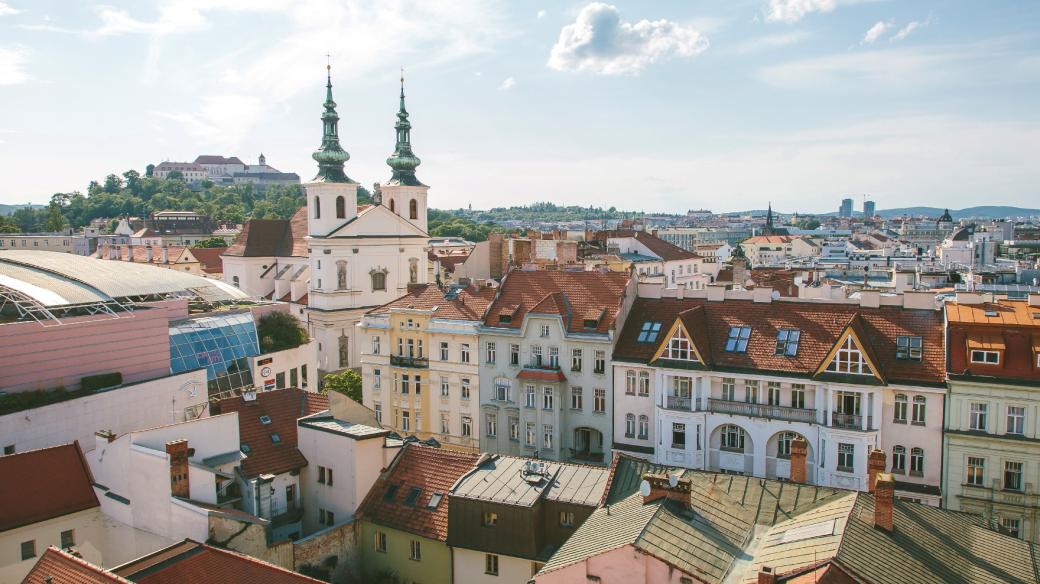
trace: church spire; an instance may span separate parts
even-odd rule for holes
[[[765,228],[765,235],[772,235],[774,228],[774,223],[773,216],[771,208],[771,201],[768,205]]]
[[[323,136],[320,148],[312,154],[312,158],[318,163],[319,169],[318,173],[314,180],[325,182],[354,182],[345,175],[343,165],[350,157],[348,153],[342,149],[338,137],[338,125],[339,117],[336,111],[336,105],[332,95],[331,72],[330,63],[327,67],[327,90],[323,113],[321,117],[323,124]]]
[[[395,126],[396,134],[396,147],[394,152],[386,161],[393,171],[389,184],[398,184],[408,186],[422,186],[415,175],[415,168],[422,163],[412,151],[410,140],[410,133],[411,125],[408,119],[409,115],[405,106],[404,80],[402,68],[400,81],[401,83],[399,109]]]

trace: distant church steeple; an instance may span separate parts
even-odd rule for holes
[[[411,125],[408,119],[409,115],[405,106],[404,80],[402,69],[399,109],[395,125],[396,135],[396,147],[394,153],[385,161],[392,168],[392,176],[388,184],[397,184],[407,186],[422,186],[415,175],[415,168],[421,164],[420,160],[412,151],[410,140],[410,133]]]
[[[774,227],[772,210],[771,209],[771,201],[768,206],[765,229],[767,235],[772,235]]]
[[[318,163],[319,169],[314,181],[350,183],[354,182],[346,176],[343,168],[350,155],[341,147],[338,137],[338,124],[339,118],[332,95],[331,72],[330,63],[327,67],[327,93],[324,105],[324,111],[321,117],[323,124],[323,136],[320,148],[312,154],[312,158]]]

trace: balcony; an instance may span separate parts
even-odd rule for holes
[[[855,414],[846,414],[835,412],[831,413],[831,427],[837,428],[855,430],[863,430],[863,416]],[[867,416],[866,431],[874,431],[873,419],[872,416]]]
[[[752,403],[715,399],[708,399],[709,410],[715,413],[721,413],[782,420],[807,423],[817,423],[816,410],[773,405]]]
[[[390,361],[391,366],[417,368],[429,368],[429,359],[424,357],[396,356],[391,354]]]
[[[666,405],[667,409],[686,411],[692,411],[694,398],[670,395],[667,398]]]

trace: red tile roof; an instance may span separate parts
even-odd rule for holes
[[[441,541],[446,541],[448,529],[448,492],[460,477],[476,466],[479,455],[475,453],[464,453],[408,443],[397,456],[391,466],[375,483],[358,510],[359,518],[381,525]],[[413,506],[408,506],[403,503],[413,488],[421,488],[421,493]],[[441,493],[441,499],[435,510],[428,507],[433,493]],[[391,485],[398,485],[394,496],[388,501],[386,495]]]
[[[244,582],[254,582],[268,584],[303,584],[321,582],[252,557],[189,540],[182,542],[115,568],[111,571],[138,584],[228,584]]]
[[[560,370],[555,370],[522,369],[517,375],[517,379],[522,379],[552,382],[559,382],[566,381],[566,376]]]
[[[600,309],[604,309],[604,317],[599,320],[595,332],[605,333],[612,327],[630,278],[627,273],[609,272],[605,273],[597,272],[531,271],[513,270],[507,275],[485,320],[485,325],[512,328],[520,328],[526,315],[537,307],[544,311],[546,298],[560,292],[553,302],[560,311],[567,312],[563,316],[564,324],[570,332],[588,332],[593,329],[584,329],[583,315],[596,313]],[[511,322],[501,322],[501,316],[512,314]]]
[[[258,392],[254,401],[245,401],[241,396],[222,399],[216,404],[218,413],[238,412],[240,441],[250,447],[241,465],[241,472],[247,479],[263,474],[279,474],[295,470],[307,465],[307,461],[297,447],[297,419],[328,409],[328,397],[294,388],[277,390]],[[270,418],[270,423],[264,424],[261,420],[262,415]],[[278,434],[279,442],[272,442],[272,434]]]
[[[814,374],[850,322],[861,341],[867,345],[864,349],[880,369],[879,373],[890,382],[941,384],[945,381],[945,348],[942,312],[935,310],[909,310],[898,307],[863,308],[858,305],[779,301],[768,303],[756,303],[749,300],[731,300],[712,302],[701,299],[639,299],[634,304],[614,351],[614,358],[621,361],[648,362],[653,356],[676,318],[682,317],[706,363],[708,369],[758,371],[809,376]],[[923,340],[923,359],[919,361],[896,360],[896,342],[899,335],[920,336]],[[797,353],[795,357],[775,356],[777,331],[782,328],[798,329],[802,332]],[[752,332],[745,353],[724,351],[731,326],[748,325]],[[654,342],[641,343],[636,340],[645,321],[662,322],[661,333]],[[693,319],[697,313],[692,308],[703,310],[704,324],[697,324]]]
[[[302,207],[288,220],[262,220],[252,219],[246,223],[236,239],[223,254],[238,257],[307,257],[308,253],[305,238],[307,234],[307,220],[306,207]]]
[[[31,570],[22,581],[22,584],[108,584],[112,583],[129,584],[129,581],[69,553],[50,546],[43,554]]]
[[[219,247],[215,248],[191,248],[190,253],[201,263],[201,268],[205,273],[216,274],[222,273],[223,269],[221,255],[229,248],[225,247]]]
[[[450,288],[440,289],[434,284],[426,284],[389,303],[374,309],[369,313],[374,314],[388,313],[393,308],[405,308],[425,310],[433,310],[433,317],[447,319],[479,321],[484,318],[484,313],[494,297],[496,290],[488,287],[480,288],[473,286],[463,289],[451,301],[444,296]]]
[[[745,244],[785,244],[799,238],[795,236],[783,235],[762,235],[760,236],[756,236],[750,237],[742,242]]]
[[[93,479],[78,443],[74,443],[0,457],[0,481],[0,532],[100,506],[92,486]]]

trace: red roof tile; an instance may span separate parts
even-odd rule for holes
[[[397,456],[389,469],[377,480],[358,510],[359,517],[377,524],[441,541],[446,541],[448,527],[448,493],[457,480],[476,465],[479,455],[474,453],[464,453],[408,443]],[[403,504],[413,488],[420,488],[421,492],[413,507]],[[441,493],[441,500],[434,510],[428,506],[433,493]],[[388,501],[386,495],[391,485],[398,485],[394,496]]]
[[[703,299],[640,299],[636,300],[615,348],[614,358],[623,361],[647,362],[655,353],[675,319],[690,308],[703,307],[705,323],[701,326],[685,320],[687,327],[704,328],[703,332],[690,331],[696,344],[712,368],[722,370],[754,370],[812,376],[856,315],[853,327],[884,378],[891,382],[939,384],[944,383],[945,349],[942,312],[935,310],[909,310],[898,307],[864,308],[856,305],[781,301],[758,304],[749,300],[732,300],[709,302]],[[923,340],[923,359],[919,361],[896,360],[896,342],[899,335],[920,336]],[[777,331],[782,328],[800,329],[801,333],[797,354],[793,357],[775,356]],[[748,325],[752,330],[746,353],[724,351],[731,326]],[[661,333],[655,341],[641,343],[636,340],[645,321],[662,322]]]
[[[228,584],[244,582],[254,582],[268,584],[301,584],[321,582],[252,557],[188,540],[179,543],[116,568],[111,571],[139,584]]]
[[[191,248],[190,253],[200,262],[202,270],[207,273],[213,273],[218,274],[223,272],[221,255],[229,248],[225,247],[219,247],[217,248]]]
[[[495,288],[479,288],[472,286],[461,290],[451,301],[445,297],[448,287],[443,290],[432,284],[426,284],[389,303],[374,309],[369,313],[374,314],[388,313],[392,308],[401,308],[433,310],[434,318],[478,321],[482,320],[487,307],[493,299],[495,294]]]
[[[22,584],[108,584],[112,583],[129,584],[129,581],[69,553],[50,546],[43,554],[31,570],[22,581]]]
[[[564,324],[570,332],[589,332],[584,328],[583,315],[592,314],[602,308],[606,315],[599,320],[595,332],[606,333],[613,325],[629,280],[628,273],[608,272],[521,271],[515,270],[509,273],[501,286],[499,294],[485,320],[485,325],[520,329],[526,314],[545,302],[547,296],[557,293],[561,293],[562,301],[554,301],[559,311],[565,307]],[[513,315],[509,322],[501,322],[502,315]]]
[[[241,257],[307,257],[308,253],[305,238],[307,234],[307,220],[306,207],[302,207],[288,220],[263,220],[251,219],[246,223],[236,239],[223,254],[223,255]]]
[[[99,506],[99,502],[92,487],[93,479],[78,443],[74,443],[0,457],[0,477],[5,477],[0,483],[0,532],[39,522]]]
[[[551,382],[559,382],[566,381],[566,377],[560,370],[555,370],[522,369],[517,375],[517,379],[524,379]]]
[[[216,410],[220,413],[238,412],[240,441],[250,447],[241,465],[241,473],[249,479],[262,474],[278,474],[295,470],[307,465],[307,461],[297,447],[297,419],[329,408],[328,397],[294,388],[269,391],[258,392],[254,401],[246,401],[241,397],[231,397],[220,400],[216,405]],[[265,424],[260,419],[265,415],[271,421]],[[276,444],[272,439],[272,434],[277,434],[279,439]]]

